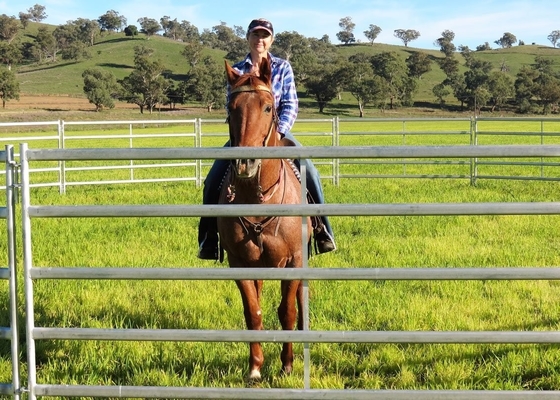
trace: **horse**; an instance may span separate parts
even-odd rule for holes
[[[230,268],[300,268],[303,264],[301,216],[223,217],[218,217],[218,230],[222,255],[225,250]],[[228,106],[228,119],[231,147],[267,147],[291,145],[282,141],[276,129],[278,121],[271,85],[271,66],[267,59],[263,58],[258,73],[239,74],[225,61],[227,80],[230,86],[230,100]],[[275,204],[297,204],[301,202],[301,187],[299,172],[291,160],[277,159],[239,159],[231,161],[221,187],[219,204]],[[302,304],[303,300],[303,288],[301,280],[282,280],[281,285],[281,301],[276,311],[283,330],[293,330],[297,315],[297,329],[303,330]],[[241,296],[247,330],[263,330],[261,303],[263,280],[236,280]],[[249,380],[261,380],[260,370],[265,360],[260,343],[253,342],[249,344]],[[281,354],[282,373],[288,374],[292,372],[293,352],[291,343],[283,343]],[[311,221],[307,217],[307,242],[309,247],[311,231]]]

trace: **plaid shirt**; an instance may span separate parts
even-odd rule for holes
[[[284,134],[290,131],[296,119],[298,111],[298,101],[293,72],[292,68],[289,62],[283,59],[276,57],[269,53],[269,60],[271,61],[272,73],[272,89],[279,119],[278,132]],[[252,61],[249,53],[245,59],[233,65],[233,69],[242,74],[250,72],[252,67]],[[227,93],[226,104],[229,103],[230,89],[228,84]]]

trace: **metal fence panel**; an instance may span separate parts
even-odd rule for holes
[[[308,158],[319,157],[348,159],[354,157],[376,158],[401,157],[523,157],[532,156],[547,157],[560,156],[560,146],[428,146],[364,147],[346,148],[316,147],[272,149],[185,149],[147,149],[29,150],[24,143],[21,148],[22,194],[22,225],[25,287],[29,398],[34,399],[38,396],[84,396],[107,397],[249,399],[265,398],[276,399],[410,399],[461,399],[480,398],[491,399],[560,398],[560,391],[459,391],[319,390],[310,388],[309,379],[305,379],[304,389],[230,389],[120,386],[46,385],[36,383],[36,364],[35,341],[47,339],[152,340],[207,341],[267,341],[381,343],[560,343],[560,332],[433,332],[429,331],[397,332],[364,331],[356,332],[324,331],[238,331],[47,328],[34,326],[33,279],[231,279],[245,275],[249,278],[278,279],[288,278],[285,270],[259,269],[252,270],[208,269],[159,269],[143,270],[117,268],[34,268],[31,244],[31,219],[60,216],[71,217],[191,216],[208,215],[253,215],[252,207],[212,206],[108,206],[64,207],[32,206],[30,202],[29,162],[39,160],[209,158],[261,157],[276,158]],[[439,204],[335,205],[266,206],[257,210],[260,216],[264,211],[280,215],[442,215],[560,214],[560,203],[475,203],[469,204]],[[335,268],[318,270],[306,269],[290,271],[290,278],[319,279],[560,279],[560,268],[465,268],[443,269],[438,268],[376,269]],[[304,364],[305,376],[309,376],[309,364]]]

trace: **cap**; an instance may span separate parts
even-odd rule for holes
[[[266,31],[271,35],[275,34],[274,33],[273,27],[270,21],[266,20],[267,19],[259,18],[261,19],[256,19],[251,21],[248,28],[248,32],[247,33],[249,34],[257,30],[264,30]]]

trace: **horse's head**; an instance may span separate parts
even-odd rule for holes
[[[228,115],[230,142],[231,147],[243,146],[248,147],[260,147],[277,145],[278,141],[276,133],[276,111],[271,86],[271,67],[267,58],[262,58],[258,75],[253,73],[240,75],[226,62],[226,73],[228,82],[230,86],[230,95],[228,107]],[[239,159],[233,161],[233,168],[238,178],[251,178],[256,176],[261,164],[261,159]]]

